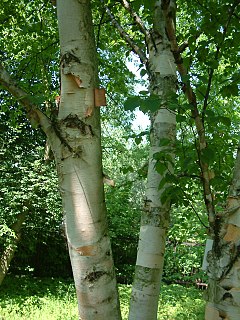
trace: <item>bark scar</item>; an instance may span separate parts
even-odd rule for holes
[[[94,271],[89,273],[88,273],[86,277],[85,276],[85,280],[88,280],[90,282],[94,282],[96,281],[104,275],[106,274],[105,272],[101,271]]]
[[[66,127],[71,128],[75,128],[79,129],[82,135],[87,135],[94,136],[94,134],[91,125],[87,125],[83,120],[79,119],[77,115],[74,115],[70,114],[63,120],[66,126]]]

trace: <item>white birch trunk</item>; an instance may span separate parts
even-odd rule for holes
[[[110,241],[107,231],[107,223],[105,202],[104,198],[100,136],[100,123],[99,108],[95,108],[94,90],[97,86],[97,70],[96,53],[89,0],[57,0],[57,6],[61,52],[61,98],[58,119],[46,130],[56,161],[59,179],[60,190],[62,197],[66,228],[66,233],[76,289],[78,301],[80,319],[112,320],[121,319]]]
[[[208,265],[207,272],[208,270],[209,282],[206,298],[207,302],[206,306],[205,315],[205,320],[218,320],[222,319],[229,320],[240,320],[240,147],[239,147],[235,166],[234,170],[232,183],[230,187],[229,194],[226,204],[226,208],[225,212],[216,215],[214,226],[214,238],[213,249],[209,252],[207,257]]]
[[[162,193],[168,185],[167,184],[159,191],[159,185],[167,172],[173,170],[176,121],[174,112],[168,109],[167,97],[176,91],[176,68],[168,39],[165,32],[165,21],[162,8],[161,7],[162,1],[156,1],[155,8],[155,17],[153,38],[156,45],[149,47],[150,91],[160,97],[161,103],[159,111],[151,115],[151,124],[149,161],[145,205],[142,215],[137,258],[134,282],[132,290],[130,307],[129,320],[152,320],[157,319],[158,302],[164,261],[164,256],[166,239],[169,222],[169,217],[170,205],[169,201],[162,203],[160,199]],[[172,160],[166,162],[166,171],[161,175],[155,170],[156,161],[153,155],[164,150],[164,148]],[[161,146],[161,139],[169,139],[169,144],[165,147]]]

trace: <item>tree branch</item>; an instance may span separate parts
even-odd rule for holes
[[[107,13],[111,19],[112,23],[117,29],[119,32],[121,36],[128,44],[132,49],[135,54],[138,55],[142,63],[146,65],[144,66],[147,66],[148,60],[145,54],[141,49],[131,38],[124,30],[120,24],[119,24],[114,16],[108,6],[105,5],[104,0],[100,0],[100,1],[103,5]]]
[[[103,12],[101,16],[100,21],[98,25],[98,27],[97,38],[96,36],[97,40],[96,42],[97,44],[97,49],[99,47],[100,39],[100,32],[102,23],[104,18],[105,12]]]
[[[203,122],[200,116],[197,104],[196,96],[192,88],[189,80],[186,80],[188,76],[188,73],[183,63],[183,60],[181,56],[181,52],[176,39],[175,28],[170,6],[165,5],[164,8],[164,13],[166,20],[166,31],[171,45],[171,49],[181,78],[184,84],[183,88],[182,88],[191,106],[191,111],[193,119],[194,119],[198,135],[199,144],[198,151],[200,157],[199,162],[202,173],[202,177],[204,194],[204,199],[205,203],[209,216],[209,221],[212,228],[215,220],[215,209],[214,204],[213,197],[210,184],[210,171],[207,163],[201,160],[201,152],[207,148],[207,144],[205,135],[205,131],[204,127]],[[168,3],[168,1],[165,2]]]
[[[18,86],[18,85],[15,80],[14,80],[3,66],[1,62],[0,63],[0,84],[10,93],[15,97],[17,101],[25,107],[27,114],[27,116],[30,122],[33,127],[40,126],[41,126],[44,132],[47,132],[48,128],[52,125],[50,119],[45,116],[37,107],[31,100],[31,96]]]
[[[139,27],[140,31],[145,35],[146,41],[148,44],[151,40],[151,38],[150,34],[146,28],[143,22],[136,12],[133,10],[130,4],[127,0],[122,0],[123,5],[125,8],[130,14],[136,23]]]

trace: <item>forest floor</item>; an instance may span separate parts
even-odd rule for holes
[[[77,304],[75,294],[74,284],[72,279],[41,278],[37,278],[26,276],[16,276],[8,275],[0,288],[0,320],[47,320],[77,320]],[[203,291],[197,289],[192,287],[187,288],[180,285],[163,285],[160,298],[159,309],[159,320],[200,320],[204,319],[204,308]],[[131,286],[123,285],[119,285],[120,298],[123,320],[127,320],[128,309]]]

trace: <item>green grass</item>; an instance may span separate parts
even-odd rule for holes
[[[74,285],[72,280],[51,279],[44,279],[25,277],[18,277],[8,276],[4,281],[0,289],[0,320],[47,320],[77,320],[77,304],[75,294]],[[194,288],[186,288],[179,285],[163,285],[159,306],[159,320],[200,320],[204,319],[204,303],[202,297],[202,292]],[[129,298],[131,287],[122,285],[119,288],[121,305],[123,320],[127,320]]]

